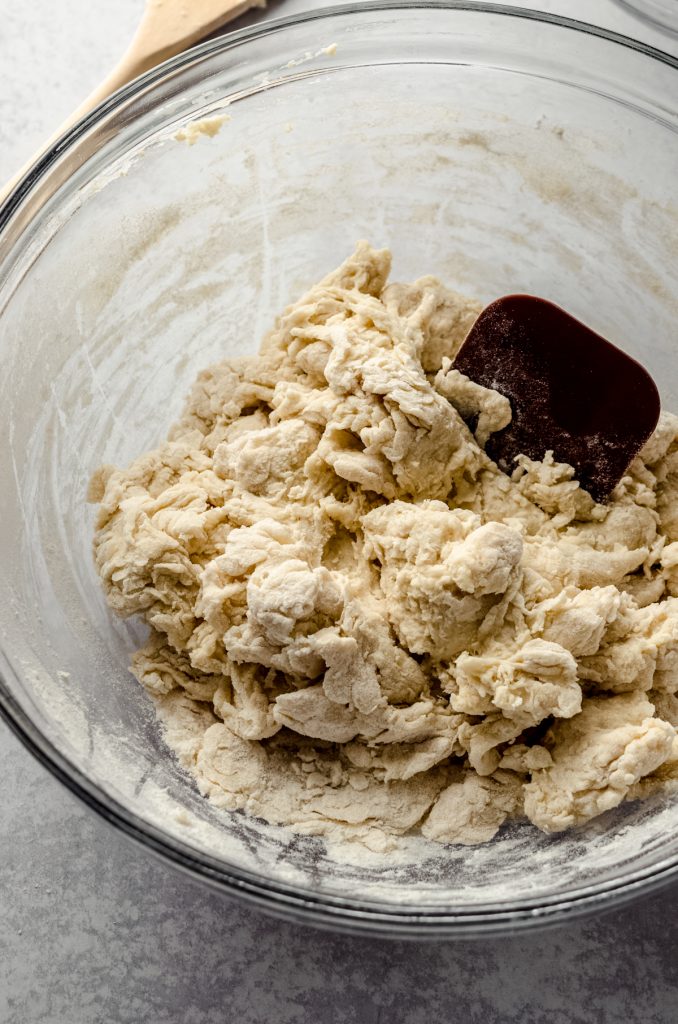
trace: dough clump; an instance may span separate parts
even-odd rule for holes
[[[168,440],[124,469],[103,467],[92,481],[90,499],[98,503],[94,559],[110,605],[121,616],[141,616],[151,629],[147,644],[133,656],[132,671],[154,699],[170,745],[214,803],[307,833],[354,840],[383,851],[411,829],[443,844],[489,841],[506,819],[524,816],[548,833],[575,826],[622,802],[674,784],[678,767],[678,418],[667,414],[606,505],[595,504],[566,465],[520,457],[510,478],[499,470],[482,449],[490,434],[511,422],[509,401],[454,371],[453,358],[482,307],[427,276],[411,284],[388,284],[390,253],[361,242],[351,257],[282,313],[256,357],[223,362],[201,373]]]

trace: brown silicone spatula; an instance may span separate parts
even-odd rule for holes
[[[119,62],[104,80],[69,117],[34,156],[0,192],[0,204],[43,152],[77,121],[115,91],[166,59],[183,51],[252,7],[265,6],[266,0],[147,0],[141,22],[127,50]]]
[[[551,450],[556,460],[574,466],[576,478],[597,502],[606,500],[656,427],[661,410],[658,389],[648,372],[636,361],[551,302],[528,295],[511,295],[499,299],[483,309],[454,360],[454,367],[475,382],[504,394],[512,405],[512,422],[490,437],[486,451],[504,471],[511,473],[519,453],[539,461]]]

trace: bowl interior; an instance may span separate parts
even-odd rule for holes
[[[126,669],[145,631],[138,623],[117,621],[107,610],[90,559],[93,510],[84,503],[88,478],[101,463],[124,464],[163,438],[198,370],[225,357],[253,352],[278,310],[346,256],[360,237],[393,249],[395,280],[434,274],[455,288],[486,300],[519,290],[551,298],[643,362],[658,381],[665,407],[677,410],[678,210],[668,191],[678,164],[678,125],[662,105],[668,82],[676,85],[678,71],[652,57],[573,27],[460,5],[458,9],[371,9],[326,15],[208,45],[103,111],[53,166],[5,230],[5,257],[0,269],[1,508],[2,670],[17,716],[26,716],[70,767],[170,848],[192,848],[196,861],[333,898],[466,912],[555,904],[659,868],[677,854],[678,804],[666,799],[627,806],[567,835],[549,837],[514,823],[487,846],[442,848],[409,838],[386,860],[349,846],[339,850],[248,818],[211,809],[164,745],[150,702]],[[177,139],[187,122],[216,117],[217,134]]]

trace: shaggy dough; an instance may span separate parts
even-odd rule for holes
[[[538,463],[521,456],[510,479],[485,456],[483,443],[511,420],[509,402],[455,372],[451,362],[481,307],[426,277],[411,285],[387,284],[391,255],[361,242],[348,260],[282,314],[256,357],[221,364],[202,372],[168,441],[124,470],[103,467],[92,482],[91,499],[100,503],[94,544],[96,565],[112,609],[124,616],[141,615],[151,628],[148,643],[134,656],[132,670],[156,701],[170,744],[212,801],[306,832],[355,839],[381,850],[412,828],[439,842],[474,843],[489,840],[507,817],[525,816],[546,832],[564,829],[678,778],[678,418],[667,414],[606,505],[597,505],[552,454]]]

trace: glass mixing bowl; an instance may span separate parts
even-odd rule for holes
[[[620,7],[636,15],[653,27],[670,32],[673,35],[678,35],[678,0],[614,0]]]
[[[346,255],[361,236],[393,248],[396,280],[430,273],[483,300],[519,290],[547,296],[639,358],[655,375],[668,408],[678,409],[678,210],[674,197],[678,155],[678,62],[639,43],[576,22],[496,5],[448,2],[359,4],[266,24],[208,42],[152,71],[104,103],[49,151],[0,210],[0,467],[1,705],[7,720],[31,751],[89,806],[146,847],[228,893],[247,898],[269,911],[329,926],[416,936],[471,935],[540,924],[614,904],[675,877],[678,867],[678,801],[666,798],[625,806],[569,834],[549,836],[516,822],[485,847],[444,847],[409,837],[388,858],[358,856],[353,846],[331,855],[322,842],[209,806],[164,744],[150,702],[126,667],[144,632],[137,623],[117,621],[106,607],[90,558],[93,510],[84,503],[88,478],[100,463],[123,464],[163,438],[198,370],[226,356],[254,351],[277,311]],[[214,137],[186,125],[203,119]]]

